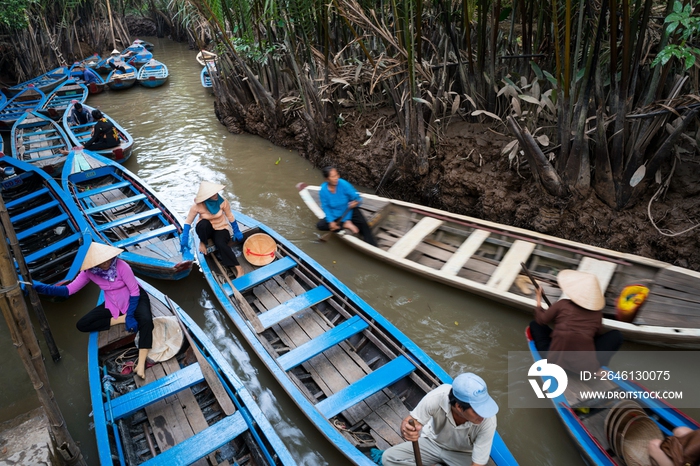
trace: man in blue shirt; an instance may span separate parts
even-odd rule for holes
[[[341,179],[335,167],[327,167],[322,170],[326,182],[321,185],[320,192],[321,208],[327,216],[317,222],[317,229],[324,231],[338,231],[342,229],[348,230],[354,234],[361,234],[365,242],[373,246],[377,246],[369,225],[358,207],[361,201],[360,196],[351,184],[345,180]]]

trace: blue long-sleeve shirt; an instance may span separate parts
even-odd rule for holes
[[[346,212],[348,205],[351,201],[356,201],[360,203],[361,199],[358,193],[351,184],[343,179],[339,179],[337,184],[335,193],[331,193],[328,188],[328,183],[324,182],[321,186],[320,191],[320,197],[321,207],[326,215],[326,221],[330,223],[338,220],[341,215],[344,217],[339,221],[344,222],[348,220],[352,217],[352,211]]]

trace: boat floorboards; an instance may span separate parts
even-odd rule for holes
[[[698,280],[676,271],[662,270],[656,275],[648,297],[637,315],[635,322],[651,325],[689,327],[700,327],[700,291],[695,286]]]

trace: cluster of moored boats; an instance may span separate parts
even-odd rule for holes
[[[188,276],[196,260],[217,300],[275,378],[324,437],[354,464],[371,465],[370,448],[384,449],[402,442],[400,422],[429,391],[452,380],[449,374],[394,325],[310,257],[267,225],[235,211],[244,239],[232,247],[241,253],[250,238],[263,233],[275,243],[269,261],[249,261],[240,253],[244,275],[232,278],[216,252],[203,255],[193,234],[188,248],[181,248],[182,220],[149,186],[119,163],[127,159],[134,140],[118,125],[126,145],[100,154],[80,148],[91,128],[71,125],[67,117],[75,102],[84,102],[90,90],[75,80],[50,107],[38,80],[16,91],[34,106],[23,109],[12,124],[12,156],[0,156],[0,191],[33,280],[53,284],[74,279],[92,241],[125,249],[120,256],[142,277],[177,280]],[[555,278],[559,271],[572,268],[596,274],[606,295],[605,326],[621,330],[628,339],[681,348],[700,348],[700,327],[693,303],[697,304],[700,274],[657,261],[606,250],[404,202],[364,194],[362,208],[379,244],[373,247],[351,235],[337,235],[353,247],[424,276],[528,310],[534,308],[534,292],[522,279],[520,263],[524,263],[553,299],[562,296]],[[217,464],[292,465],[296,461],[228,362],[186,312],[146,281],[139,282],[150,296],[154,318],[177,316],[184,336],[180,349],[170,358],[148,367],[145,380],[121,373],[120,359],[134,346],[134,337],[121,325],[90,335],[88,349],[89,379],[100,464]],[[567,428],[592,464],[624,464],[625,457],[602,432],[614,400],[583,410],[571,390],[553,400]],[[634,322],[616,319],[615,303],[623,286],[640,281],[649,285],[650,295]],[[643,399],[641,405],[666,436],[675,426],[698,426],[671,406],[653,399]],[[489,464],[514,465],[518,462],[496,432]],[[300,194],[311,210],[322,217],[317,187],[301,186]],[[641,391],[641,385],[619,382],[600,387],[609,391]],[[212,69],[215,57],[202,55],[203,72]],[[54,90],[68,83],[69,68]],[[54,162],[58,148],[69,150]],[[540,357],[530,341],[534,360]],[[54,120],[61,114],[64,128]]]

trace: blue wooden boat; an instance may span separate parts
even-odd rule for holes
[[[135,45],[144,47],[147,51],[152,52],[154,47],[154,44],[137,38],[133,41],[132,45]]]
[[[59,124],[48,116],[35,111],[26,111],[14,124],[11,133],[11,148],[13,157],[32,164],[54,177],[60,177],[66,156],[59,151],[62,150],[67,151],[70,147],[70,140]]]
[[[123,90],[132,87],[136,82],[136,75],[137,71],[135,67],[127,63],[123,63],[119,64],[126,70],[124,72],[120,69],[115,69],[111,71],[106,79],[107,85],[113,90]]]
[[[625,462],[621,455],[621,445],[612,446],[608,437],[610,433],[615,438],[614,427],[608,417],[613,406],[622,399],[634,400],[656,424],[664,436],[671,435],[674,428],[684,426],[694,430],[700,428],[699,424],[674,407],[662,400],[644,397],[641,393],[649,393],[648,389],[633,381],[627,380],[614,380],[582,382],[571,375],[565,392],[551,400],[567,432],[577,445],[584,460],[590,465],[605,466],[624,466]],[[579,398],[580,390],[606,392],[637,392],[637,396],[626,397],[617,393],[611,395],[609,399],[583,400]],[[542,359],[527,327],[526,336],[534,361],[538,361]],[[552,387],[556,387],[556,380],[552,377],[542,377],[544,384],[548,378]]]
[[[81,63],[76,63],[71,69],[71,79],[75,80],[76,83],[86,85],[89,94],[98,94],[104,91],[107,86],[106,82],[96,69],[97,65],[93,67],[86,67],[95,72],[96,82],[87,83],[84,78],[84,71],[77,66],[85,67],[85,65]]]
[[[82,104],[86,101],[89,91],[85,84],[78,83],[75,79],[72,78],[65,81],[51,92],[47,97],[46,101],[42,106],[39,112],[43,114],[49,115],[52,119],[57,120],[61,119],[67,107],[72,103],[78,102]]]
[[[154,59],[153,59],[140,68],[137,78],[140,84],[146,87],[157,87],[162,85],[167,81],[169,74],[168,69],[166,65]]]
[[[135,54],[129,58],[127,62],[138,69],[150,61],[153,57],[152,53],[144,49],[144,50]]]
[[[87,225],[81,214],[58,185],[48,174],[28,163],[4,155],[0,160],[0,191],[32,278],[50,284],[73,280],[79,271],[92,239]]]
[[[131,54],[136,54],[142,52],[147,51],[145,47],[143,45],[135,43],[132,43],[132,44],[124,49],[121,53],[122,57],[123,56]]]
[[[109,116],[103,113],[103,117],[112,122],[117,129],[121,143],[118,147],[96,150],[95,152],[100,155],[121,163],[127,160],[133,151],[134,139],[125,129]],[[67,107],[62,119],[63,125],[68,135],[74,146],[83,146],[91,137],[92,130],[96,122],[92,121],[82,125],[73,125],[70,119],[70,114],[73,108],[72,104]],[[83,107],[90,112],[95,109],[83,103]]]
[[[209,66],[213,66],[214,65],[208,65],[208,66],[204,66],[201,71],[200,76],[201,83],[204,88],[207,88],[213,91],[213,87],[211,77],[210,70]]]
[[[384,449],[401,442],[400,422],[428,391],[453,380],[445,371],[411,340],[320,265],[269,227],[242,214],[234,213],[246,239],[257,232],[272,236],[277,248],[272,263],[256,268],[241,256],[240,261],[246,275],[232,279],[228,270],[222,267],[215,251],[199,255],[200,266],[215,295],[236,326],[271,372],[303,412],[326,438],[355,465],[374,465],[366,453],[370,447]],[[490,458],[499,466],[517,464],[501,437],[496,433]]]
[[[145,183],[118,163],[90,151],[77,149],[68,154],[62,175],[63,187],[85,217],[95,239],[126,250],[119,256],[129,263],[135,271],[143,275],[160,279],[176,280],[186,277],[194,266],[192,252],[181,253],[180,246],[181,223],[176,214],[159,200],[155,192]]]
[[[4,107],[0,108],[0,131],[10,131],[15,122],[19,118],[28,110],[34,110],[40,108],[44,103],[46,99],[46,95],[40,90],[32,86],[29,86],[22,90],[11,98],[5,103]]]
[[[5,90],[10,96],[15,95],[30,85],[31,85],[40,90],[47,95],[50,92],[68,78],[70,74],[69,67],[65,66],[61,66],[42,75],[24,82],[8,88]]]
[[[85,58],[79,62],[79,64],[88,68],[95,69],[99,63],[102,59],[102,57],[97,53],[96,53],[91,56]]]
[[[172,357],[147,368],[145,381],[132,375],[122,375],[118,358],[131,349],[135,355],[134,334],[127,334],[122,323],[107,331],[90,333],[88,345],[88,376],[100,466],[129,465],[197,465],[222,464],[258,466],[292,466],[296,463],[253,398],[222,354],[192,319],[166,296],[140,279],[139,284],[149,295],[154,319],[166,318],[176,325],[178,320],[185,337],[179,351]]]
[[[105,74],[109,74],[112,70],[112,69],[109,65],[109,60],[113,58],[113,57],[109,56],[111,57],[105,57],[98,61],[96,65],[95,65],[93,69],[99,73],[103,75]]]
[[[2,109],[5,105],[7,102],[7,97],[4,93],[0,92],[0,109]]]

